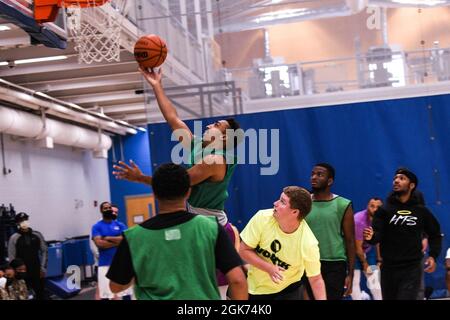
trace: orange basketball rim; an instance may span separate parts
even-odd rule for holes
[[[34,18],[38,23],[51,22],[55,20],[60,7],[69,7],[73,6],[82,8],[87,7],[101,6],[110,0],[34,0]]]

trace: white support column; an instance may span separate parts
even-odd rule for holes
[[[187,11],[186,4],[186,0],[179,0],[180,12],[181,18],[181,22],[183,27],[186,31],[187,33],[188,29]]]
[[[210,79],[213,79],[212,62],[213,53],[212,50],[211,41],[214,41],[214,29],[212,11],[212,7],[211,0],[205,0],[206,12],[207,21],[208,39],[204,39],[203,54],[204,58],[205,78],[206,82],[210,82]]]
[[[187,11],[186,0],[181,0],[179,1],[180,7],[181,21],[184,33],[184,38],[187,66],[189,68],[193,67],[190,40],[189,35],[188,24]]]
[[[388,33],[388,25],[387,12],[387,8],[385,7],[381,7],[381,22],[383,45],[385,46],[389,46]]]
[[[163,8],[163,9],[160,14],[166,17],[158,22],[160,27],[163,29],[161,30],[160,31],[160,35],[166,39],[169,43],[173,43],[174,38],[173,35],[173,31],[170,18],[171,14],[170,10],[169,1],[167,0],[161,0],[160,3]]]
[[[201,8],[200,4],[200,0],[194,0],[195,21],[196,26],[197,40],[197,41],[200,46],[202,46],[202,26],[201,11],[200,13]]]
[[[161,5],[167,9],[169,12],[169,4],[168,0],[161,0]]]
[[[212,7],[211,0],[205,0],[206,6],[207,23],[208,31],[208,37],[212,39],[213,37],[214,39],[214,29],[212,11]]]

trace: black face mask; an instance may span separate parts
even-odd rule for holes
[[[6,284],[6,288],[8,288],[11,284],[12,286],[13,280],[12,278],[11,278],[7,278]]]
[[[18,280],[22,280],[26,279],[27,273],[25,272],[16,272],[15,278]]]
[[[113,219],[115,218],[115,214],[114,216],[112,209],[107,209],[102,212],[103,218],[108,219]]]

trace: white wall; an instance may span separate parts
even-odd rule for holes
[[[94,201],[102,202],[110,199],[108,168],[107,159],[94,159],[91,152],[55,144],[55,149],[44,149],[37,147],[30,141],[20,141],[15,137],[4,135],[6,167],[13,171],[6,176],[0,171],[0,203],[7,205],[11,202],[17,212],[23,211],[29,214],[31,227],[43,233],[46,240],[63,240],[70,237],[90,234],[91,225],[101,218],[98,207],[94,207]],[[0,169],[4,167],[0,156]]]
[[[381,30],[377,29],[369,30],[367,26],[367,20],[371,15],[364,10],[360,13],[350,16],[311,20],[293,23],[274,25],[266,28],[269,33],[270,52],[272,57],[283,57],[286,63],[313,61],[346,57],[351,57],[355,55],[355,38],[359,36],[361,43],[361,51],[365,52],[372,46],[383,45]],[[388,40],[390,44],[396,44],[401,46],[402,50],[415,50],[423,48],[421,43],[423,39],[425,48],[432,48],[434,41],[439,40],[441,48],[450,46],[450,7],[437,7],[433,8],[423,8],[420,13],[414,8],[388,8]],[[242,68],[252,66],[253,59],[264,57],[264,42],[263,29],[240,32],[219,34],[215,37],[222,50],[222,59],[226,61],[226,68]]]

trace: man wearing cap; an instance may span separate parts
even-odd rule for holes
[[[39,232],[30,228],[29,217],[26,213],[22,212],[16,215],[15,219],[18,229],[18,231],[10,237],[8,244],[8,253],[9,261],[12,261],[17,258],[22,259],[25,263],[27,271],[27,278],[25,279],[28,285],[35,291],[36,299],[41,300],[45,298],[44,293],[44,283],[47,265],[47,245],[43,235]]]
[[[430,248],[429,255],[425,263],[425,272],[430,273],[435,271],[437,258],[441,250],[442,237],[439,223],[430,211],[414,196],[414,191],[418,184],[418,178],[413,172],[405,168],[400,168],[396,171],[393,181],[393,189],[384,206],[379,208],[374,216],[371,227],[364,229],[364,239],[371,244],[380,243],[380,247],[383,264],[381,270],[381,283],[383,300],[416,300],[420,288],[423,252],[422,251],[422,234],[427,233]]]

